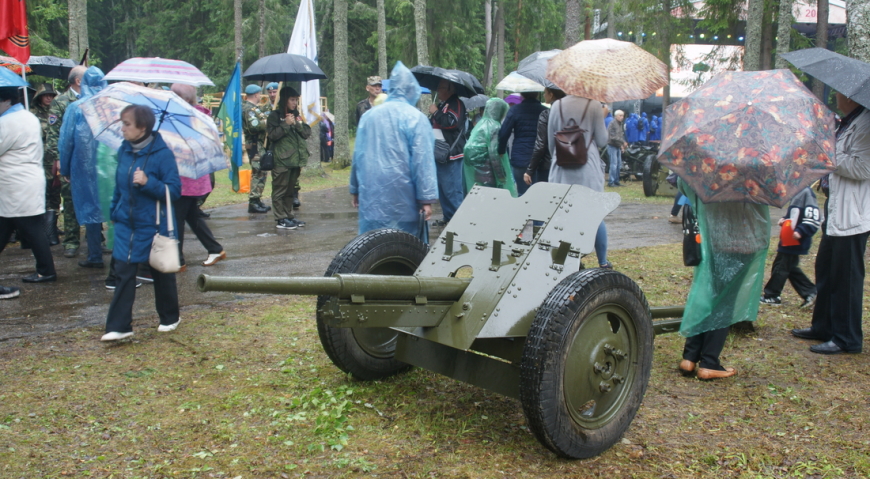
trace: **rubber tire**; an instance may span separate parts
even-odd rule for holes
[[[321,317],[320,311],[330,296],[318,296],[317,307],[317,329],[321,343],[328,356],[338,368],[360,380],[376,380],[388,377],[410,369],[410,365],[394,359],[395,339],[399,333],[387,328],[338,328],[329,326]],[[330,277],[336,274],[361,274],[412,275],[425,257],[428,247],[415,236],[402,231],[390,229],[380,229],[364,233],[347,244],[336,256],[324,275]],[[374,354],[370,351],[375,346],[381,347],[380,354]],[[366,341],[372,341],[372,347],[367,347]]]
[[[654,336],[649,308],[644,294],[634,281],[619,272],[596,268],[578,271],[561,281],[550,293],[538,311],[530,329],[524,348],[520,374],[520,398],[530,430],[543,445],[561,457],[576,459],[593,457],[603,452],[617,442],[630,425],[642,402],[651,372]],[[583,326],[592,327],[597,323],[590,321],[601,308],[624,311],[632,320],[621,326],[633,328],[635,339],[628,361],[623,368],[627,370],[624,384],[617,386],[616,401],[602,415],[602,423],[593,428],[579,423],[568,409],[569,402],[565,394],[565,368],[569,351],[576,340],[587,341],[589,336],[576,335]],[[575,383],[582,383],[584,379],[598,380],[589,369],[589,376],[575,376]],[[603,337],[589,357],[603,352]],[[605,319],[610,321],[612,316],[608,313]]]
[[[643,174],[643,189],[645,196],[650,197],[656,194],[658,187],[658,174],[661,166],[656,159],[655,154],[649,154],[644,161]]]

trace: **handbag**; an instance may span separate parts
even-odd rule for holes
[[[702,258],[701,245],[701,236],[697,218],[691,205],[687,203],[683,207],[682,215],[683,237],[683,257],[685,266],[698,266],[701,262]]]
[[[462,128],[454,141],[451,145],[448,145],[446,141],[441,139],[435,139],[434,154],[436,163],[444,164],[450,162],[450,154],[457,144],[459,140],[463,135],[466,126],[463,124]]]
[[[176,273],[181,269],[178,242],[174,235],[173,216],[170,196],[168,186],[165,185],[167,218],[168,232],[169,236],[162,236],[159,231],[160,219],[159,201],[155,203],[156,211],[156,216],[157,232],[153,238],[149,260],[150,266],[156,270],[163,273]]]
[[[268,149],[266,145],[268,144],[268,136],[264,141],[264,145],[265,151],[260,157],[259,163],[261,171],[269,171],[273,170],[275,166],[274,155],[271,149]]]
[[[588,148],[591,146],[592,140],[587,143],[585,139],[586,130],[580,128],[575,120],[572,118],[567,121],[565,128],[554,133],[555,144],[556,162],[557,166],[564,168],[578,168],[584,166],[588,160]],[[591,99],[587,104],[580,123],[584,121]],[[562,112],[562,101],[559,102],[560,117],[564,119]]]

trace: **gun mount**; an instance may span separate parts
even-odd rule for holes
[[[619,194],[595,192],[583,186],[537,183],[520,198],[511,198],[506,190],[475,187],[431,248],[409,234],[394,230],[375,230],[356,237],[338,253],[323,277],[251,278],[199,276],[199,290],[279,294],[317,295],[317,329],[324,350],[337,367],[361,380],[374,380],[394,375],[416,365],[520,400],[531,430],[542,444],[564,458],[587,458],[605,451],[623,435],[640,406],[651,371],[653,335],[678,330],[680,319],[653,322],[653,318],[679,318],[682,306],[650,308],[641,289],[629,277],[612,270],[583,268],[582,255],[592,252],[599,223],[620,204]]]

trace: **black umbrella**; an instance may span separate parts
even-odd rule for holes
[[[31,56],[27,64],[31,69],[32,74],[53,78],[67,80],[70,72],[77,64],[74,60],[49,56]]]
[[[546,78],[547,64],[548,60],[562,51],[558,49],[536,52],[528,56],[521,60],[517,69],[517,73],[550,89],[560,89],[555,84]]]
[[[243,77],[253,81],[271,81],[280,82],[317,80],[328,78],[312,60],[300,55],[284,53],[261,57],[244,72]]]
[[[811,48],[782,54],[780,56],[808,75],[812,76],[851,99],[870,109],[870,64],[821,48]]]
[[[486,94],[480,94],[470,97],[461,97],[460,99],[465,105],[466,109],[471,110],[478,108],[484,108],[489,98]]]
[[[426,87],[435,93],[441,80],[446,80],[454,84],[456,94],[461,97],[471,97],[485,92],[480,82],[472,75],[466,72],[458,70],[450,70],[438,67],[418,65],[412,68],[411,71],[421,86]]]

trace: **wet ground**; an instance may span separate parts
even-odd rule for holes
[[[265,276],[322,275],[335,255],[357,232],[357,211],[352,207],[346,187],[303,193],[302,206],[297,217],[307,223],[306,227],[293,230],[276,230],[272,214],[252,215],[247,213],[247,203],[205,210],[212,214],[207,222],[229,257],[209,268],[199,265],[208,254],[188,228],[185,238],[184,251],[189,270],[177,275],[182,318],[185,311],[207,308],[225,308],[226,303],[255,296],[229,293],[199,293],[194,286],[199,273],[233,276]],[[84,245],[75,259],[64,258],[61,245],[52,248],[58,276],[57,283],[25,284],[19,279],[35,270],[30,252],[9,246],[0,256],[0,284],[21,287],[21,295],[18,299],[0,301],[0,347],[9,340],[77,328],[103,325],[113,293],[103,285],[107,270],[81,268],[76,263],[86,257]],[[680,225],[667,223],[669,206],[658,204],[637,204],[625,203],[607,217],[609,248],[615,250],[679,242],[681,237]],[[157,324],[152,287],[144,284],[138,291],[133,315],[139,321],[150,318]],[[430,228],[433,239],[441,232],[441,228]],[[776,219],[782,210],[771,209],[771,217]],[[441,217],[437,210],[433,217]]]

